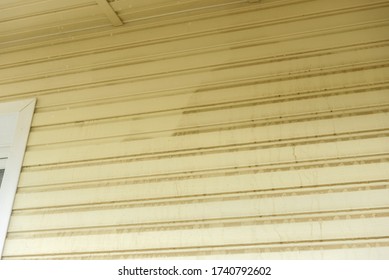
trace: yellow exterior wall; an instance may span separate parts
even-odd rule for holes
[[[47,259],[190,258],[255,258],[276,259],[389,258],[389,2],[361,0],[321,1],[272,1],[254,5],[246,3],[207,13],[199,11],[191,15],[120,28],[116,31],[66,37],[45,43],[2,49],[0,65],[0,102],[27,97],[37,97],[37,104],[4,252],[3,259]]]

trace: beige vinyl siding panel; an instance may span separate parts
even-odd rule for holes
[[[197,66],[185,68],[186,64],[179,64],[180,68],[184,67],[184,69],[176,69],[172,68],[177,64],[170,65],[170,63],[161,65],[162,69],[152,64],[148,67],[149,64],[135,66],[124,66],[113,69],[94,70],[92,76],[90,71],[84,72],[77,74],[70,74],[57,77],[50,77],[42,79],[24,81],[23,83],[8,83],[4,85],[4,90],[15,95],[22,95],[27,90],[35,94],[40,93],[49,93],[60,90],[65,90],[69,88],[76,89],[82,87],[103,85],[106,84],[128,82],[134,82],[134,89],[136,89],[138,84],[147,79],[157,79],[149,87],[154,90],[166,88],[167,84],[169,87],[200,86],[204,84],[221,82],[219,76],[224,75],[228,75],[232,70],[229,71],[228,64],[225,66],[216,65],[212,67],[203,69]],[[293,27],[298,31],[302,28],[306,28],[315,24],[314,19],[301,22],[297,22],[295,28],[292,24],[295,22],[289,22],[277,27],[285,33]],[[262,35],[258,30],[244,29],[250,31],[245,37],[256,38],[272,34],[272,29],[275,30],[274,26],[265,26],[259,30],[266,29],[270,29]],[[345,18],[343,14],[321,18],[320,19],[324,26],[322,28],[327,27],[330,23],[334,25],[340,25],[331,17],[336,17],[340,19]],[[379,15],[374,15],[374,18],[380,18],[385,19],[388,11],[381,14],[381,10],[386,10],[381,8],[376,10]],[[223,33],[223,37],[230,36],[236,39],[240,39],[239,32],[231,34],[227,32]],[[186,74],[183,79],[174,79],[173,74]],[[189,73],[198,72],[197,79],[192,77]],[[212,74],[204,73],[204,70],[214,70]],[[236,73],[235,80],[243,76]],[[260,65],[250,67],[255,71]],[[291,69],[285,69],[291,71],[296,70],[291,64]],[[220,69],[220,67],[228,69],[216,71],[214,69]],[[236,71],[246,72],[239,67]],[[230,76],[226,76],[223,81],[228,80]],[[361,17],[365,19],[367,17],[362,13]],[[143,31],[149,36],[153,35]],[[255,72],[248,77],[257,74]],[[163,80],[159,82],[161,75]],[[193,82],[188,84],[188,80]],[[248,78],[247,73],[244,77]],[[347,64],[347,59],[346,62],[341,64]],[[311,63],[309,59],[307,63]],[[249,66],[247,70],[251,70]],[[352,61],[350,66],[353,65]]]
[[[121,137],[102,140],[97,140],[53,145],[49,148],[43,146],[31,148],[26,154],[25,159],[26,169],[38,165],[42,167],[48,164],[56,164],[62,166],[77,166],[77,161],[81,160],[92,164],[95,160],[111,161],[117,159],[136,159],[161,158],[175,155],[202,154],[233,150],[247,150],[255,148],[278,147],[294,144],[315,143],[319,141],[328,141],[336,139],[364,138],[373,136],[385,135],[388,127],[388,113],[372,113],[369,109],[357,115],[339,118],[335,123],[331,118],[332,114],[326,114],[324,119],[318,120],[313,120],[312,116],[294,123],[263,124],[257,127],[248,126],[244,128],[237,128],[232,131],[230,129],[219,131],[206,131],[199,134],[177,135],[172,140],[170,136],[147,139],[131,140],[131,145],[127,145],[130,140],[117,141]],[[66,146],[66,156],[62,153]],[[321,127],[319,133],[316,125]]]
[[[162,60],[172,57],[177,57],[176,62],[180,57],[191,55],[194,62],[202,63],[196,59],[198,56],[209,57],[214,60],[221,59],[224,64],[226,55],[232,60],[236,55],[238,59],[249,57],[247,50],[262,51],[258,53],[262,57],[268,53],[274,53],[274,49],[267,45],[260,45],[267,41],[274,40],[287,40],[292,42],[286,42],[291,52],[301,46],[301,41],[306,41],[308,37],[312,37],[319,33],[325,33],[324,40],[319,40],[314,43],[323,49],[322,43],[335,47],[339,45],[339,41],[324,41],[327,37],[339,39],[339,34],[334,34],[339,28],[356,35],[362,32],[357,30],[355,24],[340,27],[323,29],[329,25],[325,23],[333,17],[321,17],[314,19],[322,26],[317,26],[316,30],[311,30],[304,32],[286,33],[284,26],[290,27],[290,23],[258,24],[252,27],[242,26],[243,30],[238,29],[234,26],[220,34],[209,34],[205,31],[189,39],[177,37],[177,41],[160,42],[160,47],[155,51],[155,42],[140,41],[138,45],[128,46],[123,43],[118,46],[109,46],[99,49],[92,49],[87,52],[77,52],[61,55],[46,53],[43,58],[31,60],[41,65],[41,71],[37,73],[33,65],[29,65],[28,60],[10,63],[6,56],[8,63],[4,65],[25,65],[17,68],[27,72],[22,78],[27,79],[51,76],[85,70],[103,68],[104,71],[123,65],[129,66],[143,62]],[[369,25],[382,25],[382,29],[387,28],[385,15],[388,11],[389,7],[380,7],[375,9],[376,17],[382,16],[382,21],[372,21]],[[306,24],[307,20],[300,20],[296,30],[307,29]],[[264,28],[269,29],[261,37],[257,36]],[[188,50],[182,50],[183,45],[192,45]],[[11,74],[18,74],[11,71],[8,75],[13,78],[18,78]],[[240,37],[244,35],[250,40],[243,41]],[[335,16],[341,19],[344,14]],[[247,51],[241,49],[246,45]],[[373,39],[375,34],[368,35]],[[301,53],[300,55],[307,55],[310,53]],[[91,56],[94,63],[90,64]],[[196,43],[200,45],[195,48]],[[384,38],[380,37],[380,42]]]
[[[263,166],[284,165],[295,164],[301,162],[311,162],[313,157],[316,161],[327,159],[335,159],[340,160],[344,158],[355,157],[361,157],[365,155],[389,155],[389,145],[387,145],[389,137],[382,137],[379,139],[369,139],[346,141],[338,143],[311,144],[305,145],[295,145],[291,147],[280,147],[264,149],[259,149],[254,151],[222,152],[208,155],[192,156],[184,156],[173,159],[169,158],[159,159],[155,159],[152,167],[148,161],[137,161],[110,163],[95,165],[78,166],[75,173],[75,167],[52,169],[49,178],[43,175],[47,173],[47,169],[42,169],[27,171],[21,175],[19,186],[34,186],[79,182],[98,180],[108,178],[106,179],[126,178],[130,169],[135,178],[153,176],[162,177],[183,174],[210,174],[217,173],[221,171],[239,169],[239,170],[259,168]]]
[[[184,118],[177,112],[173,115],[164,116],[140,117],[131,117],[113,121],[104,119],[100,121],[85,123],[76,127],[64,125],[33,130],[31,133],[31,145],[39,145],[53,143],[69,142],[78,140],[84,131],[83,140],[116,136],[126,136],[131,137],[131,135],[143,137],[157,133],[169,135],[183,133],[192,131],[213,130],[219,128],[243,125],[248,119],[255,124],[274,121],[278,118],[293,118],[322,113],[322,115],[329,112],[341,112],[345,110],[344,102],[348,102],[354,106],[346,110],[353,111],[375,107],[387,107],[389,104],[389,90],[380,90],[380,91],[364,93],[350,94],[340,96],[310,99],[278,103],[277,111],[274,110],[274,103],[270,104],[253,106],[245,106],[237,108],[217,110],[193,113],[187,113],[183,112]],[[123,126],[131,128],[123,132]]]
[[[9,40],[20,35],[7,33],[0,46],[0,102],[33,96],[38,99],[3,255],[3,259],[24,259],[213,258],[316,259],[389,259],[389,2],[360,0],[325,1],[264,1],[253,3],[214,0],[210,1],[154,1],[148,6],[135,6],[133,11],[122,10],[118,3],[112,5],[126,23],[119,28],[82,30],[68,35],[28,39],[19,44]],[[171,11],[170,15],[145,18],[156,11]],[[95,7],[85,0],[78,12]]]

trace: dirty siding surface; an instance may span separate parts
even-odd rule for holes
[[[59,44],[52,41],[20,47],[9,47],[1,50],[0,73],[0,102],[37,96],[37,104],[3,255],[3,259],[24,259],[217,258],[312,259],[389,259],[389,1],[346,0],[336,1],[291,1],[264,1],[259,5],[245,4],[168,19],[162,19],[125,26],[115,31],[65,37]]]

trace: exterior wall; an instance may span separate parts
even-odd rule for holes
[[[220,10],[119,28],[115,31],[70,36],[44,43],[1,50],[0,101],[37,96],[37,105],[3,255],[3,259],[38,258],[76,259],[161,258],[254,258],[275,259],[389,258],[389,141],[389,2],[361,0],[321,1],[262,1],[262,5],[242,4]]]

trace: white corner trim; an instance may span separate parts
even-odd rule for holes
[[[6,114],[17,113],[18,117],[16,124],[15,136],[12,144],[10,147],[9,155],[5,167],[5,171],[2,183],[0,189],[0,259],[2,256],[6,237],[16,191],[23,160],[28,137],[36,101],[34,97],[33,99],[28,99],[12,102],[0,103],[0,115]]]

